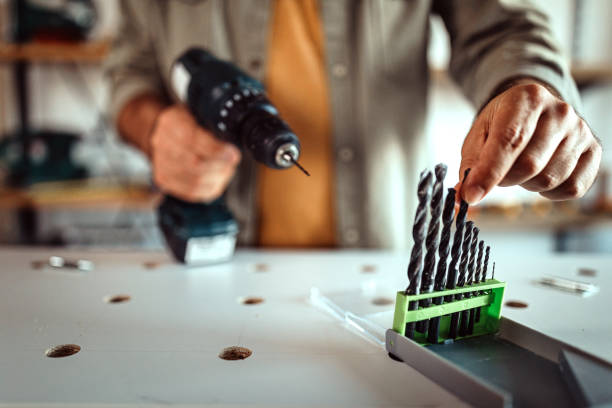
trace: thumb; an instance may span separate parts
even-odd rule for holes
[[[458,193],[457,197],[466,201],[471,204],[478,202],[484,197],[483,192],[472,191],[472,189],[466,188],[465,177],[466,170],[475,168],[478,163],[480,155],[488,134],[488,127],[486,121],[482,118],[482,113],[474,123],[467,135],[464,141],[461,152],[461,161],[459,169],[459,181],[455,188]]]

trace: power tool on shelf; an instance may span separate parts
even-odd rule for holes
[[[218,59],[202,48],[190,48],[180,56],[172,66],[171,79],[173,90],[180,100],[187,106],[199,125],[211,132],[221,140],[232,143],[242,150],[249,150],[256,160],[272,168],[285,169],[295,165],[308,175],[297,161],[300,154],[300,143],[296,135],[280,117],[277,110],[266,96],[263,85],[231,63]],[[187,264],[200,264],[227,261],[233,254],[239,227],[222,197],[210,203],[190,203],[171,196],[166,196],[158,208],[159,223],[167,243],[176,259]]]

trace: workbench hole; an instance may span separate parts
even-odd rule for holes
[[[524,302],[515,300],[511,300],[506,302],[505,301],[505,306],[513,308],[527,308],[528,306],[528,304]]]
[[[38,270],[43,268],[49,262],[45,261],[39,260],[35,260],[31,262],[31,265],[32,269]]]
[[[45,353],[47,357],[54,358],[60,358],[69,356],[73,355],[77,353],[81,350],[81,347],[75,344],[65,344],[63,345],[59,345],[48,349]]]
[[[383,297],[378,297],[373,299],[372,300],[372,304],[379,306],[384,306],[393,304],[394,302],[391,298]]]
[[[124,294],[120,294],[118,295],[106,296],[104,299],[105,302],[111,304],[123,303],[128,302],[131,298],[131,296]]]
[[[255,271],[258,272],[262,273],[264,272],[268,272],[270,268],[269,269],[269,265],[264,263],[259,263],[255,265]]]
[[[238,302],[244,305],[254,305],[259,304],[264,302],[264,298],[258,297],[241,297]]]
[[[156,261],[146,261],[143,263],[143,267],[150,270],[158,268],[160,266],[160,262]]]
[[[369,274],[370,273],[375,273],[377,269],[375,265],[371,265],[367,264],[362,266],[361,271],[363,273]]]
[[[578,273],[578,275],[588,277],[594,277],[597,275],[597,271],[595,269],[589,268],[579,268]]]
[[[248,358],[252,355],[252,351],[248,348],[237,346],[233,346],[224,348],[219,355],[220,358],[226,360],[230,361],[241,360]]]

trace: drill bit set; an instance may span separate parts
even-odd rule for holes
[[[397,293],[393,326],[393,330],[421,344],[435,344],[451,340],[496,332],[499,325],[505,283],[494,280],[494,263],[491,277],[486,276],[489,268],[490,249],[479,237],[479,230],[472,221],[467,221],[468,204],[461,199],[456,217],[454,234],[451,233],[455,210],[456,190],[450,187],[444,199],[443,183],[448,169],[444,164],[437,164],[433,175],[429,169],[421,173],[418,185],[418,205],[412,232],[414,241],[407,273],[409,282],[407,289]],[[464,180],[470,173],[466,170]]]

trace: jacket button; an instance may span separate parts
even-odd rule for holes
[[[344,237],[345,241],[349,244],[354,244],[358,242],[359,238],[359,232],[354,228],[349,228],[344,231]]]
[[[249,68],[254,71],[256,71],[260,69],[262,65],[262,63],[261,59],[257,58],[254,58],[249,61]]]
[[[341,63],[337,63],[332,66],[332,75],[338,78],[343,78],[347,75],[348,71],[348,69],[346,65]]]
[[[354,156],[354,152],[352,148],[348,147],[343,147],[339,149],[338,154],[339,159],[344,162],[351,162]]]

